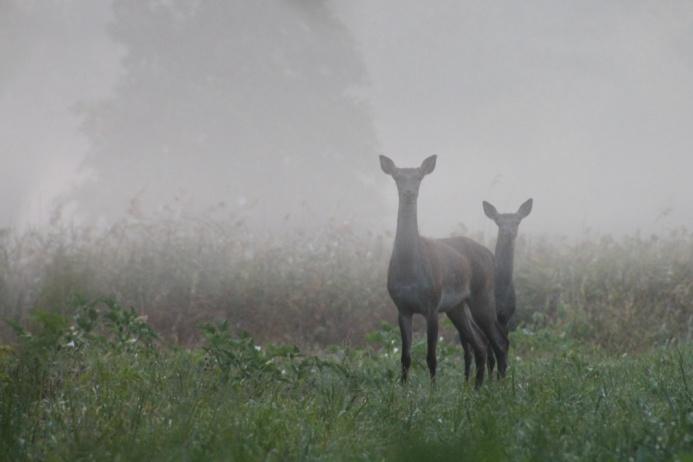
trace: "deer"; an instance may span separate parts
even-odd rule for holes
[[[401,382],[406,384],[411,363],[412,319],[414,314],[422,315],[426,320],[427,343],[427,361],[431,382],[435,383],[437,362],[436,349],[438,340],[439,314],[445,313],[457,330],[465,351],[465,377],[468,381],[472,351],[477,366],[475,384],[478,389],[483,383],[489,344],[497,358],[499,373],[506,374],[508,341],[497,319],[494,296],[494,258],[490,250],[470,239],[463,237],[436,239],[422,237],[419,233],[417,214],[417,205],[420,185],[424,177],[432,173],[436,165],[437,156],[433,155],[426,158],[418,168],[398,168],[392,159],[381,155],[380,162],[383,172],[391,176],[395,181],[399,197],[396,232],[387,277],[387,290],[397,308],[401,340]]]
[[[498,233],[495,250],[495,265],[494,274],[496,307],[499,321],[507,335],[509,328],[510,321],[516,309],[516,299],[513,281],[514,253],[515,241],[521,221],[530,214],[534,200],[530,198],[522,204],[515,213],[498,213],[497,209],[489,202],[483,200],[482,204],[485,215],[496,223],[498,227]]]

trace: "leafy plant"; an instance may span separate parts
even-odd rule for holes
[[[242,381],[266,379],[284,380],[285,370],[277,360],[281,358],[291,359],[300,355],[296,347],[285,347],[271,346],[265,349],[255,343],[252,337],[247,332],[240,332],[236,337],[230,332],[228,321],[224,320],[215,324],[208,323],[201,326],[205,342],[203,349],[221,373],[222,381],[227,382],[231,377]]]

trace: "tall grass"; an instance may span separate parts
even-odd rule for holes
[[[574,336],[616,351],[636,351],[678,340],[690,341],[693,337],[693,234],[683,228],[661,237],[655,236],[643,237],[637,234],[616,239],[609,236],[587,236],[573,243],[524,240],[519,248],[516,284],[519,298],[517,320],[528,324],[561,326]]]
[[[310,346],[334,344],[362,345],[366,335],[385,321],[393,321],[395,312],[385,288],[385,275],[393,236],[373,233],[344,225],[335,225],[304,233],[297,231],[282,236],[257,234],[234,221],[127,220],[106,230],[61,227],[18,233],[7,231],[0,233],[0,317],[23,321],[35,308],[62,312],[76,294],[91,298],[108,294],[125,306],[135,306],[164,337],[186,344],[199,340],[199,324],[216,319],[229,319],[233,331],[248,331],[260,342],[270,341]],[[518,297],[517,322],[529,326],[558,326],[572,335],[617,351],[631,351],[693,337],[693,234],[683,229],[661,237],[628,236],[616,239],[608,236],[587,236],[574,241],[521,236],[517,245],[516,282]],[[11,339],[11,334],[5,327],[0,338]]]

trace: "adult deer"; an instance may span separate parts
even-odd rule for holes
[[[420,236],[417,218],[417,202],[420,184],[424,176],[433,172],[436,162],[436,155],[426,158],[419,168],[398,168],[392,160],[385,156],[380,156],[381,169],[395,180],[399,195],[399,203],[396,235],[388,273],[388,291],[398,310],[399,325],[402,339],[402,381],[406,382],[411,362],[412,320],[413,313],[425,316],[427,327],[427,363],[432,381],[435,380],[437,362],[436,349],[438,338],[438,314],[445,312],[458,331],[465,350],[465,376],[469,376],[467,345],[473,349],[477,370],[475,383],[477,387],[483,383],[487,348],[487,338],[498,360],[500,372],[505,373],[508,341],[498,323],[495,309],[493,285],[493,256],[488,249],[467,238],[429,239]]]
[[[494,272],[495,288],[495,296],[498,319],[507,335],[510,320],[516,309],[516,300],[513,282],[514,252],[515,242],[520,222],[529,215],[534,201],[530,198],[522,204],[515,213],[499,213],[493,205],[486,201],[482,203],[485,214],[498,225],[498,233],[495,251],[495,268]]]

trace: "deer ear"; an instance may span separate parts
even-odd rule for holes
[[[436,165],[437,155],[431,155],[424,160],[419,168],[420,172],[424,175],[428,175],[434,171]]]
[[[496,208],[490,203],[486,201],[483,201],[482,204],[485,215],[489,218],[495,221],[498,216],[498,213]]]
[[[384,172],[389,175],[393,175],[397,167],[396,166],[394,162],[389,157],[382,155],[379,156],[380,162],[380,164],[383,171]]]
[[[522,219],[529,215],[532,209],[533,201],[534,200],[530,198],[521,205],[518,210],[517,213]]]

